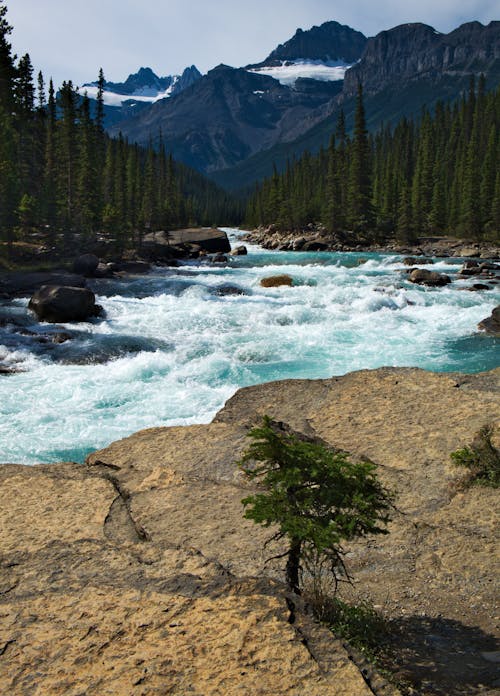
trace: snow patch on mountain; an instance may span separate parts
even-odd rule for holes
[[[267,75],[277,80],[282,84],[286,86],[293,86],[298,78],[306,78],[321,81],[336,81],[343,80],[346,71],[352,65],[339,61],[330,61],[326,62],[318,60],[301,59],[292,61],[282,61],[281,65],[271,66],[267,66],[249,69],[250,72]]]
[[[144,87],[135,91],[131,94],[120,94],[106,90],[103,91],[103,98],[105,106],[121,107],[126,101],[136,101],[148,103],[154,103],[162,99],[169,98],[172,94],[174,90],[174,86],[179,79],[177,75],[173,83],[165,90],[159,91],[151,87]],[[89,98],[93,99],[97,99],[98,87],[94,84],[89,84],[78,88],[78,92],[83,97],[86,93]]]

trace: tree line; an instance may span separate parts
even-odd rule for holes
[[[343,111],[339,115],[336,129],[327,148],[323,148],[316,156],[306,153],[298,160],[290,162],[283,173],[276,172],[256,188],[247,205],[246,223],[251,226],[274,224],[281,230],[301,230],[311,223],[321,223],[332,234],[348,231],[368,233],[375,237],[392,236],[410,242],[420,235],[432,234],[465,236],[500,240],[500,89],[486,93],[483,75],[477,81],[471,76],[469,91],[453,104],[438,103],[433,113],[424,109],[418,122],[403,118],[395,128],[384,127],[374,135],[369,135],[366,128],[362,86],[358,90],[353,133],[348,136]]]
[[[81,96],[70,81],[64,82],[57,95],[51,79],[47,88],[41,72],[35,82],[29,53],[17,60],[8,39],[12,29],[6,18],[7,7],[0,2],[0,239],[9,247],[14,241],[31,239],[34,233],[42,233],[52,245],[74,244],[75,234],[85,242],[95,240],[98,235],[114,240],[117,248],[122,249],[139,244],[143,234],[151,230],[180,228],[192,224],[212,224],[223,221],[230,224],[241,219],[241,211],[230,196],[200,174],[173,160],[160,134],[159,141],[144,148],[129,143],[121,137],[111,140],[104,131],[104,74],[100,70],[97,103],[91,103],[87,96]]]

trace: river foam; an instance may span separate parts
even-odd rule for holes
[[[187,264],[177,269],[157,269],[149,276],[122,281],[110,280],[94,281],[93,287],[106,311],[106,320],[63,327],[75,336],[61,345],[36,340],[36,335],[56,329],[36,323],[26,310],[27,300],[18,300],[3,308],[3,315],[25,325],[27,335],[21,337],[8,323],[0,328],[0,354],[5,362],[25,371],[0,378],[0,462],[34,463],[67,460],[82,461],[88,452],[145,427],[209,422],[219,408],[240,387],[277,379],[330,377],[354,370],[384,366],[416,366],[437,371],[474,372],[498,366],[500,341],[477,333],[477,322],[489,315],[500,300],[500,290],[476,293],[463,291],[469,281],[459,281],[436,290],[407,283],[400,257],[366,254],[268,252],[251,246],[248,256],[232,257],[229,266]],[[294,287],[261,288],[262,277],[285,272],[294,278]],[[431,267],[441,272],[457,271],[457,262],[441,260]],[[218,295],[221,285],[237,285],[243,295]]]

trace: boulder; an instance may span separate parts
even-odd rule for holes
[[[434,263],[431,259],[425,258],[409,257],[405,257],[402,261],[403,264],[407,266],[413,266],[425,264],[427,265],[431,265]]]
[[[210,262],[213,263],[227,263],[228,261],[228,257],[223,254],[217,254],[211,257],[210,258]]]
[[[230,284],[223,284],[218,286],[217,286],[212,290],[212,294],[218,296],[236,296],[243,295],[247,294],[244,289],[238,286]]]
[[[328,245],[326,243],[316,239],[314,239],[305,242],[302,247],[301,251],[323,251],[328,249]]]
[[[30,299],[29,307],[36,315],[39,321],[46,321],[52,323],[79,321],[84,321],[92,317],[99,316],[102,312],[102,308],[95,304],[95,295],[91,290],[84,288],[61,286],[45,285],[38,289]]]
[[[95,272],[98,267],[99,263],[99,258],[93,254],[88,253],[80,256],[76,258],[73,264],[73,271],[78,274],[82,275],[86,277],[93,277]]]
[[[409,274],[408,280],[413,283],[430,287],[439,287],[451,283],[450,277],[444,274],[440,274],[434,271],[430,271],[425,269],[413,269]]]
[[[234,256],[246,255],[249,253],[248,252],[247,248],[243,245],[236,247],[229,253]]]
[[[167,234],[169,244],[177,245],[188,244],[197,244],[202,249],[209,253],[229,253],[231,249],[230,243],[226,233],[222,230],[215,228],[191,228],[172,231],[163,234]]]
[[[150,264],[148,262],[135,260],[129,261],[124,261],[114,265],[115,270],[126,273],[135,274],[144,274],[149,272],[151,268]]]
[[[284,274],[280,275],[272,276],[264,278],[260,281],[260,285],[266,288],[284,286],[293,286],[293,280],[291,276]]]
[[[292,246],[294,251],[299,251],[303,249],[305,242],[306,244],[306,239],[303,237],[299,237],[299,238],[294,240]]]
[[[474,258],[478,258],[480,255],[480,251],[478,248],[474,247],[463,247],[456,252],[456,256],[461,257]]]
[[[478,324],[478,328],[482,330],[491,335],[495,336],[500,337],[500,305],[494,309],[489,317],[483,320]]]
[[[467,288],[467,290],[473,292],[478,291],[489,290],[492,288],[488,285],[483,283],[474,283],[474,284]]]

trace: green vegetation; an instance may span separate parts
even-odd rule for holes
[[[494,430],[489,426],[485,426],[478,433],[470,447],[465,447],[456,451],[451,454],[451,458],[454,463],[459,466],[465,467],[469,470],[465,483],[468,485],[478,485],[496,488],[500,487],[500,451],[492,443],[491,438]]]
[[[424,108],[418,123],[404,118],[393,128],[387,126],[371,137],[367,134],[361,88],[358,94],[353,135],[347,136],[344,116],[341,112],[329,146],[314,156],[306,152],[299,160],[290,162],[282,174],[277,171],[257,187],[247,206],[246,223],[251,226],[274,224],[281,230],[302,230],[311,222],[322,223],[331,234],[349,231],[369,234],[370,238],[396,235],[402,242],[410,242],[418,235],[448,234],[500,241],[500,175],[497,168],[500,157],[500,89],[487,93],[482,76],[476,84],[472,77],[468,92],[453,105],[437,103],[433,114]]]
[[[299,437],[284,426],[265,416],[262,425],[251,430],[249,434],[253,441],[244,454],[240,465],[251,480],[257,480],[265,492],[249,496],[242,500],[245,507],[245,517],[266,527],[278,527],[270,539],[279,540],[285,538],[289,548],[281,557],[287,557],[286,578],[288,587],[297,594],[301,592],[301,571],[305,570],[314,577],[327,572],[333,580],[335,589],[339,580],[349,578],[344,564],[342,543],[370,534],[386,534],[392,498],[376,478],[374,465],[367,461],[352,463],[345,453],[332,450],[321,443]]]
[[[116,251],[139,245],[144,233],[159,229],[170,229],[191,224],[211,224],[215,220],[230,223],[240,220],[241,213],[234,201],[214,184],[189,168],[174,162],[160,136],[157,147],[140,148],[129,144],[122,138],[112,140],[104,133],[103,72],[99,74],[97,103],[92,105],[89,99],[78,94],[71,81],[64,82],[57,95],[50,79],[47,97],[44,76],[39,73],[36,88],[33,81],[33,68],[28,53],[19,60],[12,53],[8,38],[12,30],[6,19],[7,7],[0,1],[0,241],[9,253],[16,241],[31,241],[36,238],[50,247],[75,252],[75,246],[85,247],[88,242],[112,240]]]

